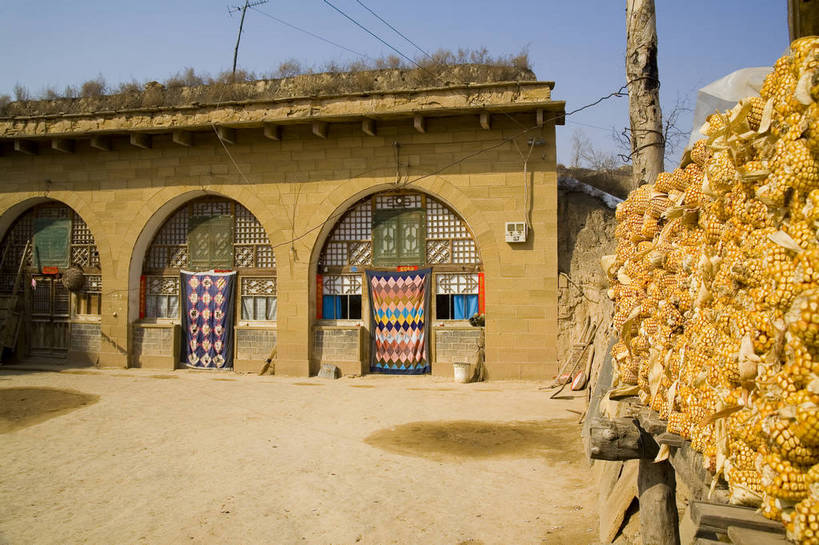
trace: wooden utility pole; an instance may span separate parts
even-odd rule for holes
[[[819,35],[819,0],[788,0],[788,17],[790,40],[793,41],[798,38],[806,36]]]
[[[657,62],[657,41],[654,0],[626,0],[626,17],[627,43],[625,64],[628,89],[632,163],[632,190],[646,183],[653,183],[659,173],[663,171],[665,146],[659,97],[659,82]]]
[[[658,74],[656,21],[654,0],[626,0],[626,17],[627,43],[625,64],[629,98],[629,110],[631,134],[632,178],[633,188],[655,181],[658,174],[663,171],[665,146],[659,97],[660,82]],[[655,462],[650,459],[639,459],[638,485],[642,542],[647,545],[680,545],[679,526],[676,505],[676,478],[674,470],[668,461]]]

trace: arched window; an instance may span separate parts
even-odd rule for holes
[[[318,263],[319,318],[324,319],[360,319],[362,314],[363,269],[404,270],[430,266],[434,275],[436,320],[466,319],[482,311],[482,270],[480,256],[471,231],[465,221],[445,204],[431,196],[416,192],[383,192],[366,197],[352,206],[336,224],[323,246]]]
[[[276,266],[273,249],[262,225],[250,211],[239,203],[226,198],[204,197],[189,202],[178,209],[165,221],[150,245],[143,264],[143,278],[140,314],[143,318],[178,319],[180,310],[180,271],[234,270],[238,272],[238,318],[247,321],[274,321],[277,315]]]

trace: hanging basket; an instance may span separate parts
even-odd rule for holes
[[[62,273],[62,283],[70,292],[77,292],[81,290],[85,282],[85,277],[81,269],[77,267],[70,267]]]

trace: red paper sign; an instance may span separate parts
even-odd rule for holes
[[[42,267],[42,273],[45,274],[50,275],[54,275],[58,274],[59,270],[58,267],[54,266],[46,266]]]
[[[479,288],[479,314],[485,314],[485,282],[484,273],[482,272],[478,274]]]
[[[398,266],[397,269],[398,272],[411,271],[413,271],[418,270],[419,266]]]
[[[323,316],[323,280],[322,275],[318,274],[316,276],[317,283],[316,300],[316,312],[317,310],[316,318],[320,320]]]
[[[146,312],[146,278],[144,275],[140,277],[139,308],[139,318],[144,320]]]

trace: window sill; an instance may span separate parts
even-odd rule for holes
[[[241,321],[235,325],[235,329],[272,329],[277,328],[277,321]]]
[[[136,325],[142,327],[169,327],[179,325],[181,324],[178,320],[157,318],[146,318],[136,322]]]
[[[324,329],[348,329],[354,327],[364,327],[363,321],[359,320],[342,320],[326,319],[322,319],[317,322],[316,327]]]

